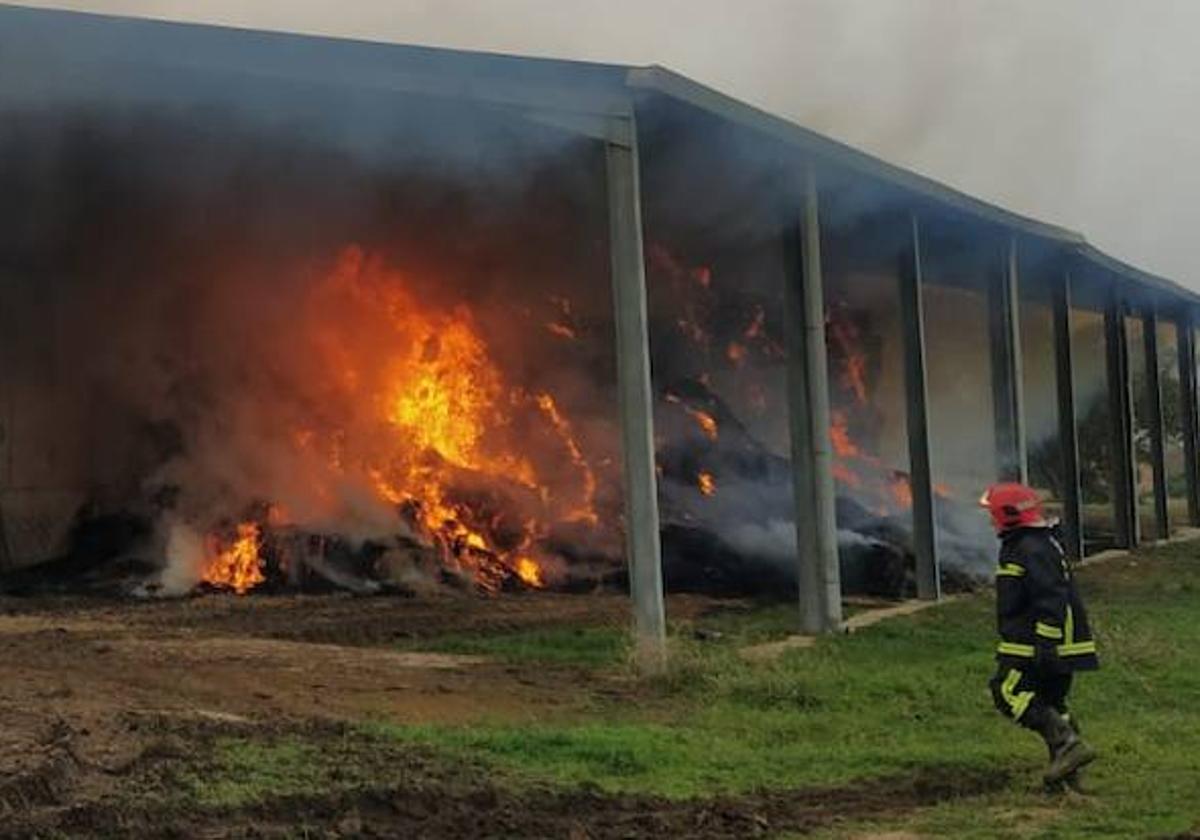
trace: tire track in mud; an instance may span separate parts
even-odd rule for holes
[[[225,810],[179,807],[147,807],[127,800],[110,798],[74,804],[54,798],[70,789],[60,786],[34,803],[43,807],[0,832],[0,837],[30,837],[61,832],[70,836],[250,838],[283,837],[540,838],[594,840],[687,837],[702,840],[772,836],[782,832],[803,833],[843,820],[897,816],[951,799],[977,796],[1007,785],[1011,776],[1004,770],[982,772],[951,766],[922,768],[909,775],[888,777],[840,787],[758,792],[746,795],[677,800],[654,796],[605,793],[597,790],[544,788],[515,790],[488,782],[485,770],[447,767],[416,752],[407,758],[403,783],[326,794],[280,796],[252,806]]]

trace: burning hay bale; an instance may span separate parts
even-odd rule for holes
[[[663,424],[673,444],[663,447],[659,457],[662,486],[664,572],[669,590],[756,594],[791,591],[795,584],[795,532],[790,461],[773,453],[752,435],[718,395],[698,380],[675,383],[666,394]],[[907,493],[908,477],[866,456],[843,456],[838,463],[853,481],[838,479],[836,502],[843,592],[901,599],[915,594],[915,559],[911,543],[911,493]],[[972,568],[988,567],[987,546],[972,528],[978,513],[943,495],[938,506],[939,534],[952,561],[942,571],[947,589],[972,588],[982,579]],[[710,489],[698,476],[719,476]]]

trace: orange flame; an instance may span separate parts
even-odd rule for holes
[[[694,420],[704,435],[713,441],[717,441],[719,434],[719,428],[716,419],[709,413],[701,409],[696,408],[686,403],[680,398],[674,394],[668,393],[666,397],[667,402],[678,405]]]
[[[693,418],[706,437],[713,441],[718,440],[718,423],[711,414],[699,409],[688,408],[688,412]]]
[[[852,322],[844,318],[831,318],[828,323],[828,337],[839,347],[842,366],[840,373],[840,385],[854,395],[859,405],[866,405],[868,400],[867,375],[867,358],[859,346],[859,331]]]
[[[386,417],[417,449],[434,452],[451,464],[467,469],[507,473],[529,487],[535,483],[532,468],[525,459],[505,453],[495,457],[485,449],[484,442],[488,421],[503,389],[500,374],[490,361],[486,347],[476,331],[469,310],[462,306],[446,318],[434,323],[414,309],[395,312],[397,330],[420,339],[411,343],[407,353],[394,361],[391,367],[390,393],[385,396],[387,406]]]
[[[239,595],[265,581],[260,554],[260,528],[255,522],[244,522],[237,525],[237,538],[226,545],[216,535],[210,535],[206,541],[206,566],[202,574],[202,580],[214,586],[231,589]]]
[[[836,410],[831,413],[830,437],[835,453],[841,458],[859,457],[861,453],[858,447],[851,438],[848,427],[848,419],[844,411]]]
[[[867,390],[865,382],[866,374],[866,357],[862,355],[854,355],[847,358],[844,376],[849,386],[856,396],[860,404],[867,404]]]
[[[577,334],[571,327],[561,323],[555,322],[547,322],[546,329],[552,334],[568,340],[577,340]]]
[[[715,479],[711,473],[702,470],[697,477],[697,486],[703,496],[713,496],[716,492],[716,483]]]
[[[660,242],[649,242],[646,246],[646,259],[652,270],[662,273],[673,284],[681,302],[680,315],[674,323],[684,337],[705,351],[712,344],[710,332],[701,324],[712,322],[705,312],[706,307],[704,302],[710,295],[694,295],[693,283],[707,292],[711,287],[713,279],[712,268],[705,266],[688,266]]]
[[[412,279],[354,245],[343,250],[333,271],[315,287],[310,302],[318,362],[325,367],[331,422],[320,428],[299,430],[293,437],[296,447],[334,468],[338,481],[365,479],[379,499],[395,506],[417,535],[440,553],[446,566],[471,577],[482,589],[495,590],[514,578],[532,586],[544,585],[545,565],[538,548],[557,521],[598,525],[595,503],[597,479],[570,422],[550,393],[531,394],[506,382],[469,307],[433,305],[418,294]],[[532,452],[527,444],[534,429],[544,428],[563,449],[576,471],[566,477],[543,448]],[[557,312],[545,328],[561,338],[575,338],[569,299],[550,298]]]
[[[536,397],[537,405],[546,416],[567,449],[573,463],[581,472],[583,483],[583,499],[581,507],[569,513],[567,517],[569,521],[581,521],[594,525],[598,523],[598,517],[594,508],[596,488],[596,481],[594,473],[573,435],[570,423],[560,412],[553,398],[549,394],[543,393]]]
[[[517,559],[514,569],[517,576],[527,585],[533,588],[543,588],[546,586],[541,569],[537,563],[528,557],[521,557]]]

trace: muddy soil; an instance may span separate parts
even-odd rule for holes
[[[481,633],[525,629],[554,625],[627,625],[631,619],[629,597],[621,593],[572,594],[532,592],[492,597],[443,591],[418,597],[331,595],[281,595],[242,597],[215,594],[172,600],[121,600],[69,597],[12,598],[0,596],[0,616],[40,619],[49,627],[55,626],[55,619],[112,624],[139,629],[144,633],[156,630],[176,634],[186,631],[206,635],[247,636],[359,646],[389,645],[402,640],[421,639],[458,632]],[[713,609],[745,604],[739,600],[683,595],[668,598],[672,618],[690,618]]]
[[[311,744],[328,737],[330,750],[347,748],[362,721],[464,723],[487,718],[516,722],[589,716],[598,697],[636,692],[628,671],[510,664],[481,657],[421,652],[420,641],[444,634],[494,632],[551,625],[614,626],[628,622],[628,601],[622,597],[538,594],[486,599],[466,595],[429,598],[261,597],[208,596],[172,602],[135,603],[61,599],[0,601],[0,837],[54,836],[291,837],[303,825],[311,836],[508,837],[740,837],[803,829],[839,818],[896,811],[986,789],[1000,782],[949,773],[831,791],[805,791],[693,802],[582,792],[527,792],[498,788],[481,768],[450,766],[409,746],[369,744],[353,755],[352,765],[367,768],[361,784],[332,786],[328,794],[272,797],[269,805],[216,810],[179,795],[189,779],[202,778],[216,738],[233,734],[252,739],[292,733]],[[698,617],[716,605],[704,598],[680,598],[670,604],[673,617]]]
[[[447,794],[441,790],[398,789],[356,798],[342,824],[314,823],[317,832],[342,837],[347,830],[357,836],[404,837],[589,838],[732,838],[765,837],[785,832],[803,833],[853,815],[857,818],[900,814],[953,797],[977,795],[1005,784],[1002,776],[965,777],[948,769],[917,778],[889,779],[861,786],[672,802],[658,797],[604,795],[596,792],[507,793],[488,786]],[[270,814],[259,815],[256,829],[268,833],[271,822]],[[347,814],[342,802],[335,813]]]
[[[673,800],[649,796],[607,794],[594,790],[513,790],[492,782],[484,769],[427,755],[418,748],[372,742],[334,726],[270,727],[254,732],[256,725],[233,720],[157,717],[140,720],[142,750],[123,763],[105,767],[79,755],[74,742],[79,734],[59,726],[44,746],[43,767],[0,786],[0,837],[74,836],[135,837],[272,838],[276,837],[547,838],[593,839],[606,838],[741,838],[805,832],[848,818],[896,816],[952,798],[978,795],[1008,784],[1005,773],[965,773],[959,768],[928,768],[913,776],[883,779],[850,787],[784,791],[691,800]],[[347,763],[369,754],[367,773],[378,774],[381,782],[323,794],[279,795],[262,804],[225,808],[204,807],[159,793],[176,785],[181,774],[204,775],[214,739],[229,736],[270,738],[291,736],[344,751],[348,740],[360,739],[361,756],[347,755]]]
[[[0,600],[0,723],[8,716],[46,724],[62,717],[89,729],[94,719],[118,710],[210,711],[260,719],[357,719],[377,717],[409,722],[461,722],[484,716],[538,716],[548,709],[577,706],[584,692],[563,691],[565,669],[521,668],[473,657],[438,656],[405,651],[424,640],[452,633],[482,634],[545,626],[625,626],[630,613],[626,597],[535,594],[500,598],[457,596],[415,599],[300,596],[264,597],[207,596],[175,601],[137,603],[88,600]],[[685,598],[672,601],[673,616],[689,617],[712,607],[711,600]],[[571,681],[590,679],[585,672],[570,673]],[[29,723],[13,722],[18,732],[28,730]]]

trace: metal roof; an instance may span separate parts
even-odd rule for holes
[[[726,95],[665,68],[652,66],[628,70],[627,82],[631,88],[653,91],[677,99],[805,150],[820,158],[859,173],[884,180],[899,188],[1022,234],[1056,243],[1102,270],[1132,279],[1157,291],[1176,295],[1200,304],[1200,295],[1170,280],[1135,267],[1107,254],[1089,243],[1082,234],[1013,212],[960,191],[927,177],[895,165]]]
[[[95,73],[95,90],[116,79],[130,85],[167,85],[178,73],[255,77],[470,100],[537,113],[562,114],[590,133],[586,119],[629,115],[637,95],[653,91],[775,139],[826,162],[888,183],[899,189],[1021,234],[1056,244],[1101,271],[1128,279],[1154,290],[1200,305],[1200,295],[1170,280],[1136,268],[1097,249],[1079,233],[1020,215],[858,150],[658,66],[638,67],[402,45],[0,5],[0,74],[27,61],[42,67],[61,58],[73,86],[87,85],[87,74],[78,73],[80,66]],[[147,66],[163,71],[162,78],[146,73]],[[38,77],[35,86],[53,85],[53,81]]]

